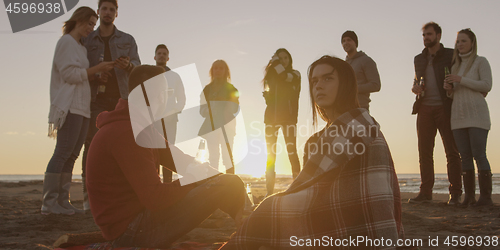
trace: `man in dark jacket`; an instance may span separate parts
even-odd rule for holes
[[[358,38],[355,32],[349,30],[344,32],[341,38],[341,42],[344,49],[347,54],[346,59],[353,69],[355,73],[358,86],[358,100],[360,107],[369,110],[370,97],[370,93],[380,91],[381,87],[381,83],[380,78],[376,64],[374,60],[368,56],[362,51],[357,51],[358,43]]]
[[[450,197],[448,204],[453,205],[459,204],[462,192],[461,187],[461,164],[460,157],[453,136],[450,125],[451,109],[451,99],[447,97],[443,86],[445,75],[445,67],[450,68],[453,55],[453,49],[446,48],[440,43],[441,35],[441,27],[437,24],[433,22],[429,22],[422,27],[425,48],[422,53],[416,56],[414,60],[415,72],[415,81],[424,80],[424,85],[414,84],[412,91],[417,95],[412,114],[417,114],[417,126],[418,144],[421,179],[420,193],[415,198],[411,198],[408,202],[420,202],[432,200],[432,190],[434,183],[434,167],[433,154],[435,137],[439,129],[446,154],[448,178],[450,183],[449,189]]]
[[[155,55],[154,59],[156,62],[156,66],[160,66],[166,70],[165,76],[167,79],[169,91],[169,97],[167,100],[168,116],[164,118],[167,137],[168,141],[172,144],[176,144],[177,129],[178,117],[185,107],[186,101],[185,91],[184,86],[182,80],[178,74],[170,69],[167,65],[167,63],[169,60],[169,51],[165,44],[159,44],[155,50]],[[162,168],[164,182],[172,182],[172,172],[165,168]]]

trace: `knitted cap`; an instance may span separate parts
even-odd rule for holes
[[[342,39],[343,41],[344,37],[348,37],[352,39],[355,43],[357,48],[358,46],[358,38],[355,32],[350,30],[345,31],[342,35],[341,40],[342,43]]]

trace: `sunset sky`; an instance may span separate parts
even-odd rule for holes
[[[238,125],[249,145],[261,145],[248,147],[246,153],[240,153],[236,172],[260,176],[264,173],[266,157],[262,131],[265,102],[262,96],[261,82],[265,65],[279,47],[288,49],[293,57],[294,67],[303,75],[298,124],[304,128],[298,138],[299,156],[302,162],[303,145],[313,132],[307,77],[307,68],[313,61],[326,54],[346,58],[340,42],[342,33],[347,30],[355,30],[359,39],[359,48],[376,61],[381,78],[382,90],[371,95],[371,113],[380,124],[391,149],[397,173],[419,173],[416,130],[416,116],[410,115],[415,96],[410,91],[414,74],[413,58],[423,50],[421,26],[429,21],[436,21],[443,29],[442,44],[453,49],[457,31],[471,27],[478,39],[478,54],[488,59],[493,73],[493,89],[487,97],[492,124],[489,135],[487,153],[494,173],[500,172],[500,130],[500,97],[500,91],[495,82],[500,68],[500,33],[498,32],[500,1],[435,1],[431,0],[413,1],[388,0],[380,1],[259,0],[247,1],[198,0],[192,1],[155,0],[141,1],[119,1],[118,16],[115,21],[117,28],[134,36],[137,42],[142,64],[154,64],[154,48],[162,42],[170,49],[169,67],[175,68],[195,63],[202,85],[209,83],[208,70],[215,59],[224,59],[230,67],[233,85],[240,91],[241,117]],[[55,45],[60,36],[63,22],[69,18],[74,9],[61,17],[31,29],[13,35],[6,12],[0,11],[0,73],[2,90],[0,94],[0,174],[43,174],[54,149],[55,141],[47,137],[50,74]],[[435,153],[436,173],[446,173],[444,153],[440,137],[437,136]],[[278,155],[277,174],[291,174],[286,153]],[[81,0],[76,7],[85,6],[97,9],[97,0]],[[201,90],[200,86],[186,89],[188,95],[198,97]],[[81,159],[77,160],[73,174],[81,174]]]

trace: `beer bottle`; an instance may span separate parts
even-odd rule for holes
[[[98,93],[104,93],[106,88],[107,87],[103,84],[105,83],[102,83],[98,85]],[[99,58],[99,63],[103,62],[104,60],[104,54],[101,54]],[[100,79],[102,73],[98,71],[97,75]]]
[[[450,73],[450,71],[448,67],[445,67],[445,77],[449,75]]]
[[[420,80],[419,85],[422,89],[420,96],[420,98],[424,97],[425,93],[425,84],[423,76],[419,78],[421,79]]]

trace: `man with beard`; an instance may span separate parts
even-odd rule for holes
[[[96,127],[96,118],[100,112],[113,110],[118,102],[119,98],[128,99],[128,77],[133,68],[141,64],[138,53],[138,49],[135,40],[132,36],[117,29],[114,25],[114,21],[118,14],[117,10],[118,8],[117,0],[99,0],[97,13],[99,16],[100,26],[88,36],[83,42],[87,50],[88,59],[91,67],[98,64],[102,61],[115,61],[116,67],[109,72],[100,72],[96,78],[98,80],[90,82],[92,99],[91,106],[91,118],[87,136],[85,142],[82,163],[82,177],[84,197],[84,210],[90,210],[86,188],[86,164],[88,150],[94,136],[98,129]]]
[[[445,48],[440,42],[442,30],[440,26],[433,22],[429,22],[422,27],[423,37],[425,47],[421,54],[417,55],[414,59],[415,73],[415,78],[419,81],[423,76],[424,82],[424,86],[414,84],[412,90],[417,96],[416,100],[414,104],[412,114],[417,114],[417,131],[421,181],[420,191],[417,197],[409,199],[409,202],[423,202],[432,200],[432,190],[434,183],[434,167],[433,154],[435,137],[438,129],[441,136],[446,154],[448,178],[450,183],[449,187],[450,197],[448,205],[458,205],[460,201],[460,197],[462,193],[461,186],[461,164],[460,157],[453,136],[450,125],[451,109],[452,100],[448,98],[443,87],[445,75],[445,67],[450,68],[453,55],[453,49]]]
[[[369,110],[370,97],[370,93],[380,91],[381,87],[381,83],[380,78],[376,64],[374,60],[368,56],[362,51],[357,52],[358,42],[358,38],[355,32],[349,30],[344,32],[341,38],[341,43],[346,53],[347,53],[346,60],[351,66],[355,72],[358,86],[358,100],[360,107]]]
[[[167,61],[169,60],[169,51],[166,45],[160,43],[155,50],[155,55],[154,59],[156,62],[156,66],[160,66],[166,70],[165,76],[167,80],[169,89],[167,102],[168,116],[164,118],[165,124],[166,133],[168,138],[167,139],[171,144],[175,144],[176,140],[177,130],[178,115],[182,112],[186,103],[186,99],[184,87],[181,79],[179,75],[171,70],[167,65]],[[163,180],[167,183],[172,181],[172,171],[164,167],[163,170]]]

